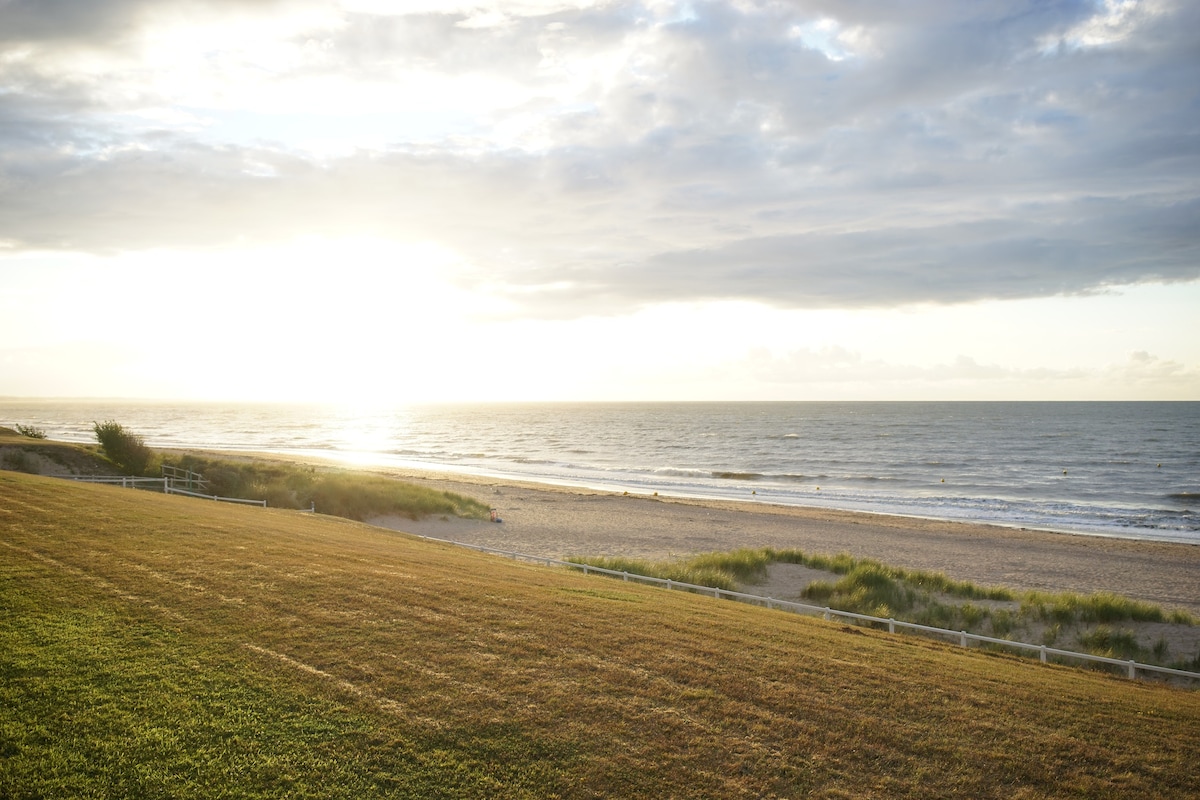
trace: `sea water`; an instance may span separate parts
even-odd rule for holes
[[[0,401],[0,425],[26,424],[44,429],[51,439],[94,442],[93,421],[115,420],[154,447],[254,450],[321,455],[356,464],[409,466],[648,494],[718,498],[971,521],[1087,534],[1200,544],[1200,402],[996,402],[544,403],[373,407],[13,399]]]

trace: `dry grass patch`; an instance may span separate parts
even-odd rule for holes
[[[0,474],[0,797],[107,795],[355,797],[843,797],[1181,796],[1200,793],[1195,769],[1200,747],[1186,732],[1200,723],[1199,694],[875,633],[853,636],[818,620],[504,560],[341,520],[57,482],[14,473]]]

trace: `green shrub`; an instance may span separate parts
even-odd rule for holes
[[[145,445],[142,437],[125,430],[119,423],[110,420],[102,423],[93,422],[95,435],[107,458],[128,475],[146,475],[154,459],[153,451]]]
[[[739,583],[732,573],[716,565],[715,560],[708,558],[709,553],[689,559],[667,562],[650,562],[645,560],[620,557],[571,557],[568,561],[609,570],[665,580],[733,591],[738,589]]]
[[[47,435],[44,430],[33,426],[28,426],[21,424],[17,424],[16,429],[19,434],[26,437],[37,439],[46,439]]]
[[[33,474],[39,474],[40,470],[36,459],[30,454],[21,450],[13,450],[4,452],[3,464],[5,469]]]
[[[744,548],[728,553],[713,553],[703,554],[690,559],[686,562],[690,571],[701,572],[713,571],[730,576],[735,580],[742,583],[751,583],[762,580],[766,575],[769,567],[773,560],[773,553],[766,549],[750,549]]]
[[[1014,626],[1014,617],[1012,613],[1005,609],[1000,609],[993,613],[990,618],[991,619],[992,635],[997,638],[1005,638],[1010,634]]]
[[[1078,641],[1085,651],[1100,656],[1122,659],[1132,659],[1138,657],[1142,652],[1132,631],[1124,630],[1115,630],[1106,625],[1102,625],[1078,635]]]
[[[1081,619],[1086,622],[1108,623],[1126,620],[1149,622],[1164,622],[1166,618],[1161,608],[1152,604],[1123,597],[1110,593],[1104,592],[1087,596],[1083,600],[1081,611]]]
[[[963,605],[959,610],[962,617],[964,626],[969,629],[977,627],[988,615],[988,610],[969,602]]]
[[[808,584],[801,594],[804,598],[828,604],[829,600],[834,596],[836,589],[834,583],[830,581],[818,580]]]
[[[957,611],[956,607],[933,601],[912,617],[911,621],[928,626],[950,629],[957,617]]]

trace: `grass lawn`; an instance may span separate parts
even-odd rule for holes
[[[227,505],[0,471],[0,797],[883,797],[1156,797],[1200,795],[1199,693],[843,626],[743,605],[500,559],[330,517]]]

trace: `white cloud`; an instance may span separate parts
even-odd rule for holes
[[[493,322],[628,319],[658,310],[736,302],[788,312],[959,307],[987,301],[1089,296],[1123,287],[1194,284],[1200,273],[1200,152],[1195,148],[1198,5],[1163,1],[1048,4],[1019,0],[978,3],[679,2],[467,1],[452,3],[294,0],[167,4],[137,0],[13,0],[0,6],[0,232],[9,252],[99,253],[126,263],[163,255],[286,252],[305,237],[452,252],[455,259],[436,268],[445,295]],[[1017,382],[1035,379],[1009,359],[929,350],[915,365],[932,382],[934,362],[961,379],[996,365]],[[863,354],[863,373],[906,362],[840,341],[820,344]],[[1156,342],[1127,345],[1188,365]],[[1186,366],[1169,380],[1190,381]]]

